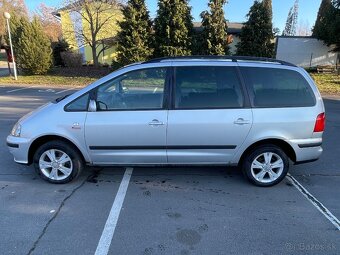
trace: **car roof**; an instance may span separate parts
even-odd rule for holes
[[[138,64],[152,64],[170,62],[217,62],[215,61],[221,62],[219,61],[224,62],[226,61],[231,62],[254,63],[262,64],[266,63],[271,64],[278,64],[287,66],[296,67],[294,64],[284,61],[271,58],[260,57],[238,56],[179,56],[175,57],[169,57],[157,58],[142,62]]]

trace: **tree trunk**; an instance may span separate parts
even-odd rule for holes
[[[96,42],[95,42],[93,43],[92,44],[92,48],[91,46],[92,51],[93,63],[94,67],[98,67],[99,65],[98,59],[96,51],[97,46],[96,48]]]

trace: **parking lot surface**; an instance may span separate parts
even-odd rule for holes
[[[291,167],[290,173],[296,184],[288,177],[279,185],[269,188],[259,188],[248,183],[237,168],[217,167],[181,167],[87,168],[77,180],[71,183],[62,185],[52,185],[40,179],[34,172],[33,168],[16,164],[7,149],[5,140],[15,122],[26,113],[47,102],[76,90],[67,88],[19,87],[0,85],[0,181],[0,254],[9,254],[182,254],[340,254],[340,226],[336,224],[340,216],[340,101],[336,99],[325,99],[327,115],[327,123],[323,146],[324,152],[321,159],[317,162]],[[302,192],[295,184],[302,186]]]

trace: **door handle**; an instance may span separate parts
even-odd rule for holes
[[[164,125],[164,122],[161,122],[156,119],[155,119],[148,123],[150,126],[160,126]]]
[[[72,129],[81,129],[81,127],[79,123],[77,122],[75,123],[74,124],[73,122]]]
[[[249,120],[245,120],[242,118],[238,118],[235,122],[234,120],[234,124],[239,125],[243,125],[250,124],[250,121]]]

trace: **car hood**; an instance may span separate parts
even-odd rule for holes
[[[43,110],[50,107],[53,104],[50,102],[48,103],[47,103],[43,105],[28,113],[22,117],[20,118],[18,122],[21,124],[25,123],[27,120],[33,117]]]

